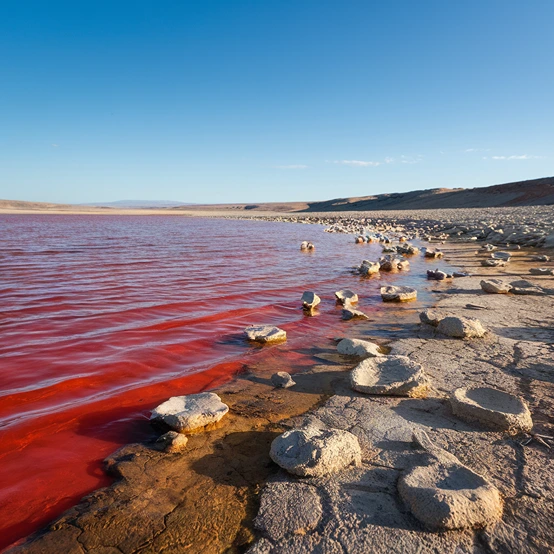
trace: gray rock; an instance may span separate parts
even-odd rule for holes
[[[481,265],[485,267],[503,267],[507,264],[505,260],[495,259],[487,259],[481,261]]]
[[[316,307],[321,301],[319,296],[313,292],[309,291],[305,291],[301,297],[301,301],[304,309],[310,310]]]
[[[383,355],[380,351],[379,345],[371,342],[358,339],[348,339],[348,338],[340,341],[337,345],[337,350],[340,354],[361,357],[378,357]]]
[[[443,317],[439,313],[431,309],[427,309],[419,314],[419,317],[421,322],[432,326],[437,327]]]
[[[511,260],[511,254],[508,252],[499,251],[492,254],[491,253],[491,258],[494,259],[499,260],[503,260],[507,262]]]
[[[292,474],[300,476],[322,476],[337,472],[347,467],[353,463],[357,465],[361,464],[361,450],[356,436],[346,431],[334,429],[324,429],[313,426],[309,426],[288,431],[279,436],[272,442],[270,456],[274,462]]]
[[[150,420],[156,422],[160,421],[164,423],[174,430],[180,432],[190,432],[218,422],[229,411],[229,407],[223,403],[217,394],[209,392],[204,393],[173,397],[156,407],[152,412]]]
[[[437,329],[439,333],[456,338],[479,338],[484,336],[486,332],[478,319],[474,318],[459,317],[453,316],[449,316],[442,319],[439,323]]]
[[[550,257],[546,255],[534,255],[536,256],[532,256],[531,259],[533,261],[544,262],[548,262],[550,261]]]
[[[531,415],[526,403],[521,398],[493,388],[483,387],[457,388],[452,395],[450,401],[454,415],[466,421],[472,422],[476,421],[497,429],[513,433],[530,431],[533,425]]]
[[[363,361],[351,372],[350,379],[353,390],[367,394],[419,397],[424,395],[428,387],[423,368],[420,364],[412,361],[407,356],[383,356],[385,357],[370,358]]]
[[[274,386],[280,388],[288,388],[293,386],[296,384],[288,372],[277,372],[271,376],[271,380]]]
[[[260,326],[251,326],[246,328],[245,332],[247,339],[251,341],[263,343],[280,342],[286,340],[287,335],[285,331],[274,326],[264,325]]]
[[[553,276],[554,274],[554,268],[551,268],[544,267],[540,268],[532,268],[529,270],[530,274],[534,275],[549,276]]]
[[[544,290],[540,287],[526,280],[517,280],[510,283],[512,288],[511,291],[513,294],[520,295],[531,295],[540,296],[546,294]]]
[[[379,262],[373,262],[366,260],[364,260],[359,268],[360,274],[364,276],[372,275],[378,273],[380,269],[380,265]]]
[[[429,258],[442,258],[444,254],[441,250],[437,249],[435,249],[427,248],[424,253],[424,257]]]
[[[356,310],[351,307],[347,307],[342,310],[342,319],[345,320],[350,320],[355,318],[368,320],[369,318],[364,312],[357,310]]]
[[[384,286],[386,287],[381,287],[380,292],[383,301],[388,302],[405,302],[417,299],[417,290],[410,287],[400,286]]]
[[[168,432],[159,437],[154,445],[160,450],[162,450],[168,453],[180,453],[184,451],[188,442],[188,437],[182,433],[178,433],[175,431],[168,431]]]
[[[405,472],[401,477],[398,484],[399,494],[414,516],[430,529],[435,530],[460,529],[471,527],[481,527],[499,520],[502,514],[503,505],[500,493],[494,486],[481,476],[462,464],[453,456],[448,453],[441,454],[434,448],[429,454],[429,465],[418,465]]]
[[[438,270],[427,270],[427,276],[428,280],[436,280],[441,281],[452,277],[452,275],[449,276],[448,274],[444,272],[437,269]]]
[[[343,289],[335,292],[335,296],[338,302],[344,305],[353,303],[358,302],[358,295],[352,291],[348,289]]]
[[[505,294],[509,293],[512,289],[512,285],[501,280],[497,279],[490,279],[486,280],[482,280],[480,283],[482,290],[487,293],[494,294]]]
[[[261,496],[260,508],[254,522],[254,527],[267,537],[275,541],[280,540],[295,534],[303,534],[315,528],[321,520],[323,512],[320,498],[315,487],[310,485],[298,482],[276,482],[266,485]]]

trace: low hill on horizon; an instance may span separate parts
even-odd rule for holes
[[[9,200],[0,200],[0,210],[56,211],[54,210],[90,212],[95,209],[116,211],[125,209],[166,210],[173,213],[183,211],[199,212],[206,211],[245,212],[288,212],[301,213],[320,212],[402,210],[507,207],[542,205],[554,205],[554,176],[530,180],[469,189],[459,188],[439,188],[398,193],[389,193],[369,196],[338,198],[326,201],[306,202],[283,202],[240,204],[190,204],[168,201],[153,201],[125,200],[114,202],[75,205]]]

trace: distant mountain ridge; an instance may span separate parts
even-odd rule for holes
[[[83,206],[98,207],[111,207],[123,209],[126,208],[138,209],[143,208],[167,208],[191,205],[192,204],[177,201],[161,200],[118,200],[120,201],[104,202],[88,203],[78,204]]]

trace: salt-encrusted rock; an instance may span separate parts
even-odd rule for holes
[[[419,397],[425,394],[428,387],[423,367],[405,356],[382,356],[384,357],[369,358],[363,361],[351,372],[350,379],[353,390],[367,394]]]
[[[471,422],[479,422],[497,429],[513,433],[530,431],[533,425],[531,415],[526,403],[521,398],[493,388],[483,387],[474,387],[472,388],[460,388],[455,390],[450,399],[453,413],[461,419]]]
[[[364,312],[357,310],[356,310],[351,307],[345,307],[342,311],[342,319],[344,320],[348,320],[356,318],[368,320],[369,318]]]
[[[371,342],[358,339],[349,339],[347,338],[340,341],[337,345],[337,350],[340,354],[361,357],[377,357],[382,356],[379,345]]]
[[[335,292],[335,296],[338,302],[345,305],[352,303],[358,302],[358,295],[352,291],[348,289],[343,289]]]
[[[264,325],[260,326],[253,326],[247,327],[244,331],[248,340],[263,343],[279,342],[286,340],[286,331],[274,326]]]
[[[323,515],[321,501],[316,487],[299,482],[275,482],[267,485],[262,492],[259,511],[254,521],[254,527],[263,533],[262,534],[275,541],[282,539],[290,535],[299,534],[303,535],[317,526]]]
[[[492,259],[503,260],[507,262],[511,260],[511,254],[508,252],[499,251],[494,253],[490,255]]]
[[[150,420],[154,422],[162,422],[175,431],[182,432],[190,432],[218,422],[229,411],[229,407],[223,403],[217,394],[208,392],[190,395],[173,397],[156,407],[152,412]]]
[[[495,259],[487,259],[481,261],[481,265],[485,267],[503,267],[507,264],[505,260]]]
[[[529,270],[530,274],[535,275],[541,275],[546,276],[544,275],[550,276],[554,275],[554,268],[549,268],[544,267],[540,268],[532,268]]]
[[[490,279],[486,280],[482,280],[480,283],[482,290],[487,293],[494,294],[506,294],[510,292],[512,288],[512,285],[501,280],[497,279]]]
[[[426,441],[416,440],[423,448],[428,449],[428,464],[415,466],[404,472],[398,483],[399,494],[414,516],[430,529],[437,530],[458,529],[484,526],[495,522],[501,517],[503,508],[502,498],[497,488],[481,476],[459,462],[454,456],[431,445],[427,436],[423,433]]]
[[[356,244],[360,244],[365,242],[365,240],[363,236],[358,236],[357,238],[356,236],[355,242]]]
[[[400,245],[396,247],[397,252],[406,255],[413,255],[418,253],[419,249],[415,246],[409,243],[405,243]]]
[[[439,333],[456,338],[479,338],[484,336],[486,332],[478,319],[474,318],[459,317],[453,316],[449,316],[442,319],[439,323],[437,328]]]
[[[360,274],[364,276],[370,275],[378,273],[380,269],[380,265],[379,262],[373,262],[366,260],[364,260],[360,266],[359,269]]]
[[[513,294],[520,295],[535,295],[537,296],[546,294],[545,293],[544,289],[526,280],[517,280],[510,283],[512,288],[511,291]]]
[[[321,301],[319,296],[313,292],[309,291],[305,291],[302,296],[301,299],[304,309],[310,310],[316,307]]]
[[[442,258],[444,254],[441,250],[437,249],[433,249],[427,248],[424,253],[424,257],[429,258]]]
[[[277,437],[272,443],[270,451],[270,456],[274,462],[292,474],[302,476],[319,477],[340,471],[353,463],[357,465],[361,464],[361,450],[356,436],[346,431],[334,429],[324,429],[313,426],[309,426],[288,431]]]
[[[380,268],[384,271],[401,271],[409,269],[409,261],[395,255],[391,255],[387,254],[379,259]]]
[[[169,431],[162,435],[157,439],[155,443],[155,447],[159,450],[164,451],[168,453],[179,453],[184,451],[188,442],[188,437],[182,433],[178,433],[174,431]]]
[[[486,244],[481,247],[481,248],[489,252],[496,250],[496,246],[495,246],[491,244]]]
[[[437,270],[427,270],[427,279],[430,280],[436,280],[440,281],[449,278],[449,274],[440,270],[436,269]],[[450,275],[451,279],[452,275]]]
[[[410,287],[402,286],[385,286],[380,288],[380,292],[383,301],[405,302],[417,299],[417,290]]]
[[[427,309],[419,314],[420,322],[436,327],[438,326],[442,318],[435,310]]]
[[[453,274],[452,274],[454,278],[458,278],[469,277],[470,275],[469,273],[465,272],[453,272]]]
[[[288,372],[277,372],[271,376],[272,383],[275,387],[282,388],[288,388],[293,386],[296,384]]]
[[[301,244],[300,249],[303,250],[314,250],[315,248],[315,247],[312,242],[304,241]]]
[[[536,255],[531,257],[531,260],[534,261],[542,262],[546,262],[550,261],[550,257],[546,255]]]

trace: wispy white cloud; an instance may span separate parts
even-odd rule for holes
[[[493,156],[488,157],[486,156],[482,158],[485,160],[489,159],[494,160],[522,160],[539,159],[544,158],[541,156],[523,154],[525,155],[521,155],[499,156]]]
[[[274,166],[275,169],[294,170],[295,169],[305,169],[309,167],[308,165],[300,164],[293,164],[291,165],[282,165]]]
[[[399,161],[403,164],[416,164],[421,162],[423,158],[424,157],[420,155],[413,157],[415,156],[408,156],[402,155]]]
[[[490,151],[490,148],[470,148],[466,149],[462,152],[469,153],[482,152],[486,152]]]
[[[331,163],[353,166],[354,167],[367,167],[371,166],[373,167],[377,166],[382,165],[382,162],[376,161],[349,160],[336,160]]]
[[[58,148],[59,146],[59,144],[53,143],[50,145],[54,148]]]

